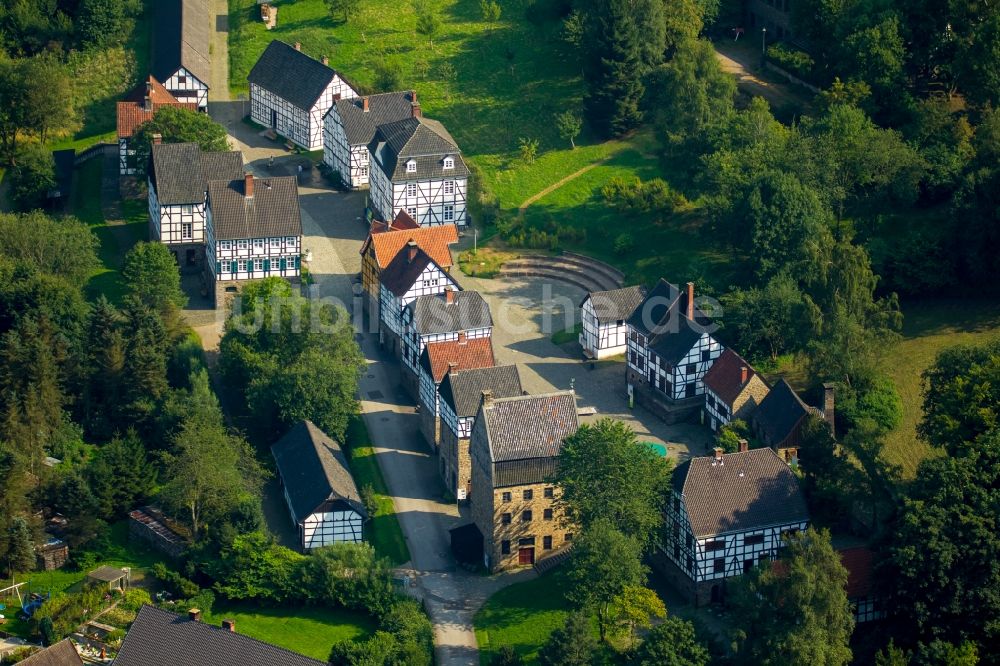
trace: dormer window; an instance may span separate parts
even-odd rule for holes
[[[406,163],[406,173],[415,173],[417,170],[417,165],[415,160],[411,160]]]
[[[450,156],[444,158],[443,163],[443,169],[454,169],[454,158]]]

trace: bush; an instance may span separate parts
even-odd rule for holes
[[[119,609],[136,612],[144,605],[151,604],[152,602],[149,592],[141,588],[133,588],[126,591],[118,605]]]
[[[601,194],[608,204],[626,212],[657,212],[670,214],[689,205],[687,199],[681,194],[673,190],[665,180],[657,178],[644,182],[637,177],[625,178],[615,175],[601,187]]]
[[[892,380],[884,376],[878,376],[867,386],[861,387],[855,392],[842,385],[837,385],[840,416],[852,426],[864,419],[871,419],[884,433],[892,430],[901,423],[903,410],[902,400]]]
[[[629,233],[623,233],[615,238],[613,245],[613,250],[615,254],[620,255],[626,254],[633,250],[634,246],[634,237]]]
[[[811,57],[803,51],[787,47],[781,43],[775,43],[767,48],[767,57],[780,67],[792,73],[802,77],[808,77],[811,73],[815,63]]]
[[[174,596],[182,598],[187,598],[196,596],[202,590],[199,586],[176,572],[167,568],[162,562],[157,562],[153,566],[151,571],[154,577],[163,583]]]
[[[368,515],[369,519],[373,518],[377,515],[378,509],[378,504],[375,495],[374,487],[369,483],[367,483],[362,486],[360,493],[361,501]]]
[[[402,86],[402,67],[396,62],[383,58],[374,63],[374,84],[378,92],[388,92],[400,89]]]
[[[48,193],[56,185],[52,152],[37,144],[29,144],[20,148],[15,158],[15,164],[10,170],[10,197],[17,210],[24,212],[41,208],[45,205]]]

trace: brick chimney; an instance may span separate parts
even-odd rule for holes
[[[748,451],[749,445],[748,440],[744,438],[738,440],[738,452],[744,452]]]
[[[744,365],[740,367],[740,386],[745,385],[748,379],[748,366]]]
[[[362,96],[362,109],[364,113],[368,113],[370,109],[368,96],[364,96],[363,98]]]
[[[823,383],[823,403],[822,412],[824,420],[829,424],[831,435],[835,436],[835,385],[830,382]]]
[[[456,371],[458,366],[458,363],[454,361],[450,361],[448,364],[448,373],[452,373]]]
[[[236,624],[234,619],[223,619],[221,625],[223,629],[228,631],[234,633],[236,632],[235,625]]]
[[[152,136],[152,141],[153,145],[158,145],[162,144],[162,134],[158,133],[154,133]]]
[[[418,118],[422,117],[422,113],[421,108],[419,103],[413,102],[411,105],[411,116],[414,118]]]
[[[189,620],[197,622],[201,622],[201,613],[200,609],[194,608],[188,610],[188,614]]]
[[[482,403],[483,407],[488,407],[492,406],[493,402],[493,395],[491,390],[486,389],[481,391],[482,397]]]
[[[407,244],[407,259],[408,263],[412,263],[415,259],[417,254],[418,249],[418,245],[415,240],[410,240]]]
[[[146,84],[146,89],[144,98],[143,103],[143,109],[146,111],[151,111],[152,109],[151,92],[152,94],[152,82],[147,79]]]
[[[687,318],[693,320],[694,316],[694,288],[695,286],[693,282],[687,282],[687,295],[686,314]]]
[[[466,332],[462,331],[461,330],[458,334],[458,343],[461,345],[467,344],[467,336]]]
[[[455,291],[450,288],[446,288],[444,294],[445,292],[445,302],[448,304],[453,304],[455,299]]]
[[[329,64],[329,58],[325,55],[321,57],[321,63],[326,66],[330,65]]]
[[[723,456],[724,450],[720,447],[714,447],[714,453],[713,466],[717,464],[724,464],[723,460]]]
[[[244,176],[244,195],[246,199],[253,198],[254,190],[254,178],[252,173],[247,172]]]
[[[295,42],[294,45],[294,49],[297,51],[301,51],[301,42]]]
[[[411,102],[413,103],[417,103],[418,99],[417,98],[417,93],[414,89],[410,91]]]

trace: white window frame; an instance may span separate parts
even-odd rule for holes
[[[286,246],[290,248],[295,246],[297,241],[296,237],[292,236],[294,237],[287,237],[285,240]]]
[[[454,169],[454,160],[451,156],[444,158],[443,163],[443,169]]]
[[[194,214],[194,204],[186,204],[181,206],[181,214]]]
[[[193,223],[187,222],[183,222],[181,225],[181,236],[182,240],[193,240]]]
[[[406,188],[406,197],[412,197],[417,196],[418,190],[416,183],[407,183]]]
[[[282,245],[282,238],[278,237],[273,237],[269,239],[269,245],[271,249],[280,249]]]
[[[248,263],[246,259],[238,259],[238,272],[248,272]]]
[[[417,167],[416,161],[411,159],[406,164],[406,173],[416,173]]]
[[[454,206],[449,204],[445,204],[443,208],[443,220],[447,222],[448,221],[454,221]]]
[[[407,212],[410,216],[412,218],[416,221],[417,219],[417,209],[418,208],[410,206],[412,207],[407,207]]]
[[[253,238],[253,248],[255,252],[263,251],[264,247],[264,238]]]
[[[219,249],[223,251],[232,251],[232,240],[219,240]]]
[[[256,272],[259,271],[263,271],[263,258],[255,258],[253,261],[254,266],[253,270]]]
[[[249,241],[246,239],[238,239],[236,242],[236,246],[237,250],[245,250],[249,249]]]
[[[454,194],[455,190],[455,181],[451,180],[446,180],[443,184],[443,190],[444,194]]]
[[[369,174],[369,167],[366,165],[364,165],[359,167],[358,172],[359,172],[359,176],[368,176]]]

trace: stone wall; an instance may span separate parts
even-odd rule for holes
[[[640,374],[628,367],[626,374],[626,383],[632,385],[636,404],[643,406],[666,423],[671,424],[694,421],[704,404],[704,394],[673,401],[669,401],[662,393],[651,387],[646,379]]]
[[[489,558],[490,570],[494,572],[526,565],[519,564],[520,540],[534,538],[533,545],[522,546],[534,549],[535,563],[560,550],[572,537],[575,527],[565,524],[562,511],[557,508],[555,501],[560,490],[546,483],[536,483],[482,491],[473,486],[473,512],[481,517],[477,524],[485,535],[487,522],[492,520],[492,539],[487,537],[484,552]],[[493,511],[484,510],[476,506],[475,500],[485,494],[491,502]],[[509,554],[502,553],[504,540],[509,542]],[[531,521],[523,521],[524,511],[531,511]],[[551,539],[551,547],[546,550],[544,539],[548,535]],[[545,488],[552,488],[553,498],[545,497]],[[552,509],[552,516],[549,520],[545,518],[545,509]],[[503,523],[503,515],[510,513],[510,523]],[[531,491],[531,499],[525,499],[524,491]],[[509,492],[510,500],[504,499]]]

